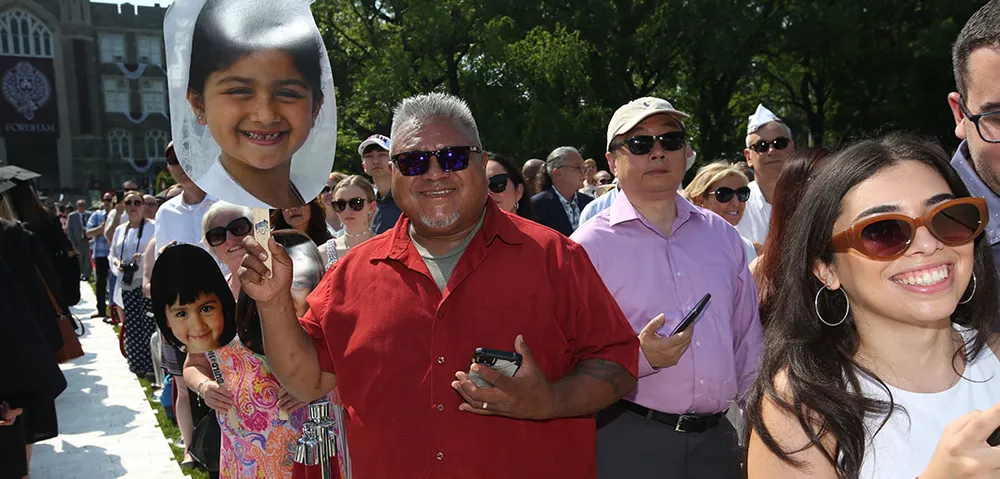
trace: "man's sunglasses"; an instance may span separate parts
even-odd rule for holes
[[[740,202],[747,202],[751,192],[749,187],[745,186],[735,189],[727,187],[721,187],[712,192],[708,192],[707,194],[714,194],[719,203],[727,203],[732,200],[734,194]]]
[[[654,146],[655,142],[659,141],[663,149],[667,151],[677,151],[682,149],[687,144],[685,131],[676,131],[674,132],[668,132],[658,136],[644,135],[634,136],[624,140],[620,144],[612,146],[610,150],[614,151],[623,147],[627,147],[630,153],[637,155],[644,155],[650,153]]]
[[[489,177],[489,190],[494,193],[501,193],[506,191],[508,182],[508,174],[499,174]]]
[[[412,151],[400,153],[391,158],[403,176],[416,176],[424,174],[429,170],[431,157],[436,157],[442,171],[453,172],[464,170],[469,166],[472,154],[481,152],[481,148],[474,146],[453,146],[434,151]]]
[[[336,200],[331,203],[336,213],[343,213],[348,207],[352,210],[357,212],[362,210],[368,200],[361,197],[358,197],[347,200]]]
[[[227,240],[227,231],[231,233],[236,237],[241,237],[249,234],[252,228],[252,224],[250,220],[244,217],[241,217],[233,220],[224,227],[216,227],[209,230],[205,233],[205,238],[209,245],[213,247],[219,246]]]
[[[918,228],[925,226],[932,235],[947,246],[959,246],[975,239],[984,229],[989,219],[986,200],[976,197],[949,200],[941,204],[922,217],[914,218],[894,213],[877,215],[857,222],[831,239],[829,247],[834,252],[845,252],[852,248],[870,259],[888,261],[898,258],[903,255],[913,240]]]
[[[771,141],[763,140],[757,142],[750,145],[750,149],[760,154],[767,153],[773,145],[775,150],[783,150],[788,147],[791,141],[789,138],[783,137],[778,137]]]

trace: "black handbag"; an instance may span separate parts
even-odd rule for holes
[[[197,394],[191,394],[192,414],[195,418],[199,413],[203,416],[198,420],[193,431],[189,452],[192,457],[211,472],[219,472],[219,459],[221,447],[221,429],[217,420],[216,412],[205,404]]]

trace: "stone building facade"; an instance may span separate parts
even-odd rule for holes
[[[162,26],[166,8],[92,3],[87,0],[0,0],[0,83],[3,87],[0,103],[0,164],[17,165],[42,174],[38,186],[49,195],[59,192],[74,196],[82,196],[119,187],[125,179],[136,179],[144,188],[152,188],[157,174],[165,169],[163,153],[170,136]]]

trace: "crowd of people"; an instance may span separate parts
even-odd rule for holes
[[[26,476],[25,446],[57,434],[52,401],[66,385],[55,363],[66,347],[66,317],[78,280],[96,274],[97,316],[122,327],[123,353],[132,373],[153,378],[164,369],[174,392],[172,407],[186,447],[182,467],[202,466],[220,477],[319,477],[319,470],[293,463],[295,444],[311,401],[332,401],[337,447],[333,473],[346,477],[770,478],[775,477],[957,478],[1000,476],[1000,452],[993,437],[1000,428],[1000,289],[1000,0],[991,0],[966,23],[953,50],[957,91],[947,96],[961,144],[951,159],[937,142],[899,131],[830,149],[799,147],[788,124],[762,104],[748,117],[742,162],[709,162],[682,184],[697,158],[686,123],[691,116],[664,98],[640,97],[617,108],[606,127],[606,172],[572,146],[557,146],[544,158],[518,162],[483,147],[475,118],[463,99],[435,92],[405,98],[394,110],[390,135],[372,135],[359,145],[357,159],[366,175],[333,173],[318,196],[297,207],[270,210],[271,235],[264,245],[254,239],[254,210],[211,197],[188,177],[170,146],[165,158],[176,185],[153,197],[131,182],[103,195],[100,208],[46,211],[28,181],[0,187],[0,290],[17,315],[0,323],[20,344],[2,353],[18,360],[39,356],[28,374],[0,380],[0,465],[19,457],[10,477]],[[232,317],[238,330],[217,344],[196,345],[216,338]],[[222,275],[192,274],[204,266]]]

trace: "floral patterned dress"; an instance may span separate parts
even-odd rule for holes
[[[303,423],[308,420],[308,407],[302,407],[292,412],[286,420],[279,417],[278,401],[281,388],[280,383],[261,358],[242,345],[237,337],[228,345],[214,352],[224,383],[233,394],[234,408],[225,414],[218,414],[222,436],[220,456],[220,478],[248,478],[291,479],[295,446]],[[340,432],[339,422],[335,426],[338,437]]]

